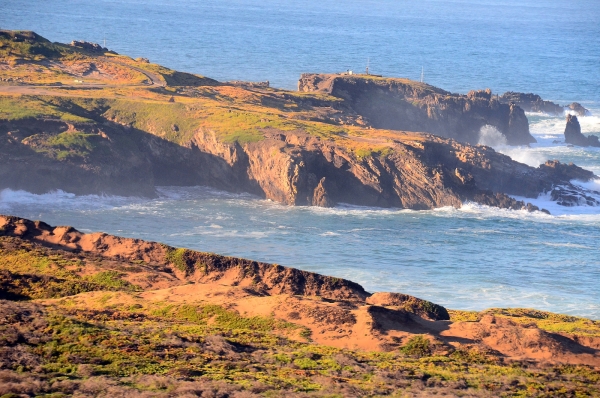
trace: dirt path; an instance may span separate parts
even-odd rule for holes
[[[68,85],[64,84],[56,85],[27,84],[15,85],[0,85],[0,94],[6,94],[41,95],[58,95],[53,89],[97,89],[108,88],[131,87],[147,87],[152,86],[161,87],[165,87],[166,83],[160,74],[152,72],[121,62],[108,58],[102,56],[101,60],[108,63],[112,63],[132,70],[142,74],[148,78],[149,83],[123,84],[82,83]]]

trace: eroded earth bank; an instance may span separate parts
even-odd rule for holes
[[[253,396],[285,393],[291,396],[368,396],[400,393],[411,396],[451,393],[466,396],[590,396],[598,394],[600,358],[600,324],[596,321],[527,309],[491,309],[479,313],[453,310],[401,293],[368,293],[357,283],[276,265],[171,247],[163,244],[96,233],[84,234],[71,227],[51,227],[43,222],[0,216],[0,393],[14,392],[32,395],[56,392],[85,395],[147,394],[143,396],[183,396],[190,393],[212,396]]]

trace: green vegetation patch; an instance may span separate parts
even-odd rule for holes
[[[81,260],[74,258],[68,258],[55,254],[49,254],[48,250],[26,244],[17,243],[19,247],[5,248],[6,245],[16,244],[14,238],[1,237],[0,242],[3,246],[0,250],[0,297],[19,299],[40,299],[65,297],[92,291],[127,291],[131,292],[140,291],[139,287],[121,279],[125,275],[115,271],[104,271],[84,277],[79,274],[85,265]]]
[[[40,142],[41,145],[34,147],[35,150],[46,153],[58,160],[66,160],[72,158],[87,158],[98,145],[102,138],[96,134],[88,134],[77,131],[68,131],[49,138]],[[37,138],[36,136],[31,136],[29,140]]]
[[[106,103],[109,107],[102,116],[122,124],[129,125],[137,129],[148,132],[170,141],[180,144],[189,141],[198,130],[201,124],[199,119],[195,117],[194,111],[190,110],[185,104],[164,102],[121,100],[111,100]]]
[[[393,151],[392,147],[385,146],[383,147],[360,147],[355,149],[354,152],[359,159],[363,159],[369,157],[386,157],[390,155]]]
[[[541,329],[555,333],[565,333],[585,336],[600,337],[600,321],[592,320],[568,315],[558,314],[532,309],[513,308],[495,308],[481,312],[480,315],[491,314],[496,316],[505,317],[522,324],[534,324]]]
[[[61,56],[65,51],[63,46],[57,45],[52,43],[46,39],[32,32],[24,31],[0,31],[0,59],[8,59],[15,57],[32,61],[40,61],[47,58],[56,58]]]
[[[417,357],[421,357],[431,355],[431,342],[425,336],[421,335],[417,335],[410,338],[408,342],[401,348],[401,352],[407,355]]]
[[[85,277],[86,280],[95,284],[107,290],[128,291],[141,291],[141,287],[134,285],[127,281],[122,279],[125,274],[114,270],[109,271],[104,271]]]
[[[150,310],[152,315],[157,316],[188,321],[198,325],[201,325],[212,331],[212,333],[239,331],[249,331],[266,333],[278,330],[294,330],[300,328],[297,325],[270,317],[262,317],[258,316],[250,317],[245,317],[241,316],[235,311],[226,309],[222,306],[210,304],[202,305],[194,305],[190,304],[178,305],[170,304]]]
[[[37,118],[50,118],[59,119],[68,122],[80,122],[82,123],[91,122],[92,120],[73,114],[66,110],[48,101],[48,99],[43,97],[22,95],[20,96],[0,96],[0,119],[5,120],[12,121]]]
[[[600,321],[587,319],[574,316],[559,314],[532,309],[516,308],[493,308],[481,312],[453,310],[448,311],[453,322],[472,322],[480,320],[485,315],[490,314],[496,316],[510,319],[515,322],[522,324],[534,324],[541,329],[553,333],[559,333],[572,334],[581,336],[600,337]]]

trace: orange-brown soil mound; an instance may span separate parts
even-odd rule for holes
[[[104,259],[103,267],[122,273],[127,286],[137,286],[139,292],[131,305],[147,302],[170,303],[174,305],[188,303],[205,303],[216,304],[245,316],[268,316],[305,327],[313,342],[336,347],[354,349],[388,351],[400,348],[416,335],[423,335],[430,343],[431,351],[442,353],[453,350],[475,348],[507,359],[600,366],[600,337],[575,333],[554,333],[540,329],[535,323],[516,322],[500,314],[480,314],[467,321],[451,321],[449,313],[444,307],[407,295],[396,293],[368,293],[359,285],[350,281],[272,264],[171,247],[163,244],[97,233],[85,234],[71,227],[52,227],[40,221],[32,221],[10,216],[0,216],[0,231],[4,251],[19,246],[20,242],[26,242],[46,254],[61,253],[77,257],[82,264],[70,271],[84,278],[101,269],[98,259]],[[46,282],[25,277],[10,269],[0,276],[0,293],[10,298],[24,297],[31,286]],[[91,286],[74,297],[75,302],[85,303],[97,288]]]

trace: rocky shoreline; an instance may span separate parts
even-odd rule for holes
[[[494,97],[489,89],[485,90],[471,91],[466,95],[453,94],[436,87],[406,79],[375,77],[370,75],[314,74],[302,74],[298,84],[298,90],[304,92],[326,93],[344,100],[344,104],[350,109],[365,118],[368,124],[375,128],[424,132],[454,139],[458,141],[475,145],[479,142],[481,127],[492,126],[505,136],[509,145],[525,145],[536,142],[529,132],[528,121],[523,110],[514,103],[504,104]]]
[[[0,91],[44,93],[0,95],[3,112],[0,118],[0,187],[42,193],[58,189],[78,194],[98,194],[155,197],[155,185],[185,186],[204,185],[234,192],[247,192],[288,205],[334,206],[340,202],[357,205],[414,209],[431,209],[446,206],[459,207],[466,201],[513,209],[539,210],[533,205],[513,199],[510,195],[531,198],[555,190],[567,206],[570,195],[559,193],[576,191],[570,180],[590,181],[596,176],[578,167],[552,161],[535,168],[517,162],[485,146],[477,145],[481,128],[493,125],[512,145],[534,142],[523,110],[515,104],[502,104],[488,89],[459,96],[419,82],[370,76],[303,74],[299,83],[300,93],[274,89],[264,85],[226,84],[111,53],[105,56],[101,47],[52,44],[34,33],[1,31],[0,38],[7,47],[24,41],[37,49],[35,54],[14,55],[20,47],[11,50],[16,72],[29,74],[31,80],[47,78],[37,70],[52,61],[48,76],[60,69],[61,75],[92,76],[101,83],[85,86],[48,85],[0,86]],[[74,66],[70,58],[79,59]]]
[[[570,104],[566,106],[562,106],[553,102],[544,100],[538,94],[529,93],[507,92],[497,98],[498,100],[504,103],[513,103],[517,105],[527,112],[542,113],[553,116],[563,116],[566,111],[573,111],[579,116],[590,116],[591,112],[580,104],[576,102]]]

